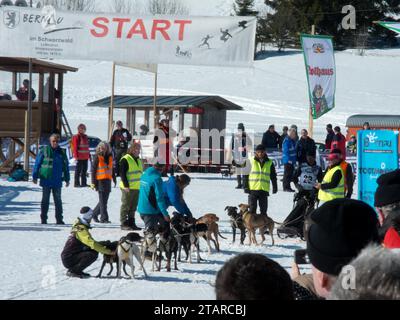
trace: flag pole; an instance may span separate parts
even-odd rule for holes
[[[310,104],[309,111],[309,126],[308,131],[310,139],[311,138],[313,138],[313,117],[311,105]],[[312,25],[311,30],[311,34],[314,35],[315,35],[315,25]]]

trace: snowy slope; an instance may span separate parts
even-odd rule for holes
[[[264,132],[269,124],[274,123],[279,130],[284,125],[298,124],[299,128],[308,128],[308,100],[307,85],[303,57],[300,52],[289,51],[279,55],[272,50],[264,60],[257,60],[252,69],[238,68],[224,68],[164,65],[160,66],[159,83],[159,94],[195,94],[220,95],[244,107],[245,111],[239,112],[228,112],[228,129],[234,129],[238,122],[244,122],[246,128],[258,132]],[[325,137],[325,124],[330,123],[344,127],[348,116],[358,113],[381,113],[400,114],[399,93],[396,78],[400,71],[400,50],[374,50],[361,57],[349,51],[336,53],[337,79],[336,109],[314,122],[315,138],[322,142]],[[69,61],[65,63],[81,68],[78,72],[68,74],[66,78],[65,105],[66,113],[74,128],[82,119],[82,113],[89,124],[88,132],[105,139],[107,120],[107,111],[94,108],[85,108],[86,103],[110,95],[111,85],[111,64],[107,62],[83,62]],[[116,94],[153,94],[153,75],[126,68],[118,68],[116,90]],[[124,117],[123,113],[117,113],[116,117]]]

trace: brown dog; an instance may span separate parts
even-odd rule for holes
[[[273,234],[275,224],[273,220],[269,217],[265,215],[258,214],[254,214],[249,212],[249,205],[245,204],[239,204],[239,208],[241,212],[244,226],[245,226],[249,233],[249,246],[252,242],[257,245],[258,245],[256,238],[256,230],[259,229],[262,238],[261,245],[265,240],[264,231],[268,230],[271,236],[272,240],[272,245],[274,245],[274,241]]]
[[[218,220],[219,222],[219,217],[212,213],[208,213],[197,219],[196,224],[206,224],[208,228],[206,232],[203,236],[207,242],[209,255],[211,253],[211,249],[210,240],[213,241],[215,247],[218,252],[220,251],[220,247],[218,237],[219,236],[224,239],[227,239],[221,235],[219,231],[219,227],[217,223]],[[212,235],[214,235],[214,240],[212,236]]]

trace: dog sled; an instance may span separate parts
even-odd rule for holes
[[[305,241],[305,223],[307,219],[311,213],[315,208],[316,202],[316,195],[312,193],[308,193],[303,191],[304,192],[295,193],[293,201],[293,209],[284,221],[282,225],[277,229],[277,234],[280,239],[293,238],[298,237]]]

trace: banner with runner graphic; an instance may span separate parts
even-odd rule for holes
[[[23,7],[7,7],[0,7],[0,56],[7,57],[13,57],[92,60],[113,61],[124,64],[173,64],[196,65],[239,66],[252,66],[254,58],[254,53],[256,26],[256,18],[232,16],[228,17],[183,17],[158,15],[154,16],[136,16],[120,14],[70,12],[54,10],[54,8],[47,6],[42,9]]]
[[[304,56],[309,93],[310,107],[312,111],[313,119],[317,119],[326,113],[332,110],[335,106],[336,76],[336,71],[332,38],[328,36],[320,36],[308,35],[302,34],[301,40]]]

